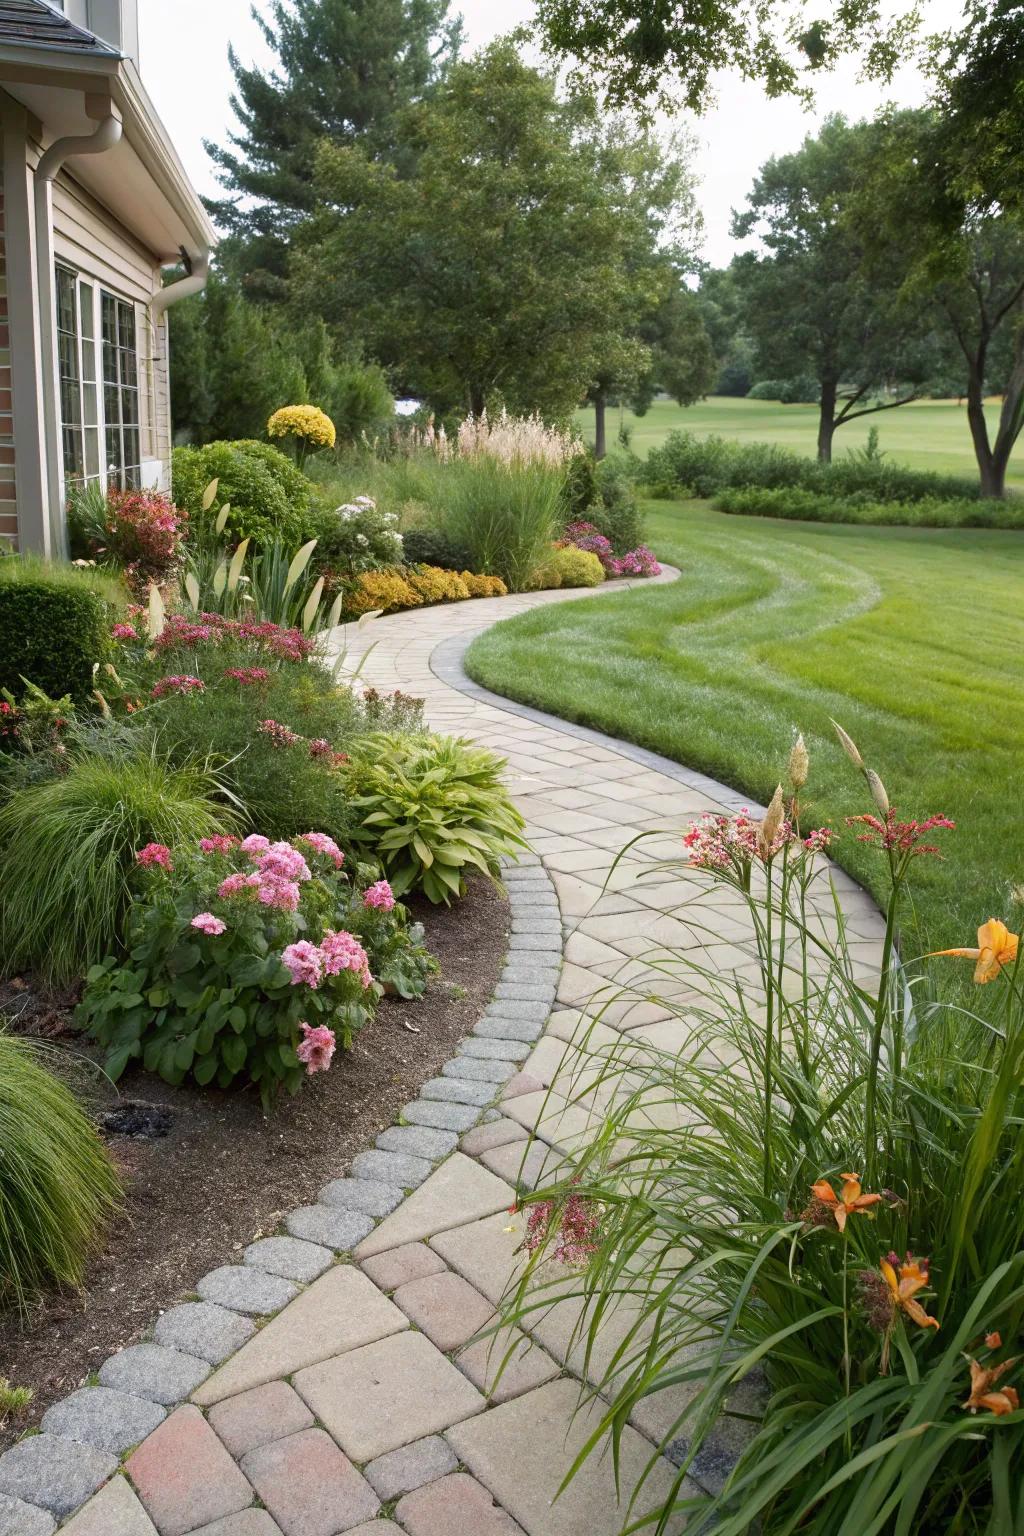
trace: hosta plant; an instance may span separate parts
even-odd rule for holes
[[[360,823],[352,835],[381,861],[397,896],[419,889],[435,904],[465,894],[465,873],[474,870],[496,878],[501,858],[527,846],[522,836],[523,821],[500,778],[505,761],[492,752],[460,739],[432,734],[410,737],[377,733],[356,743],[348,774]]]
[[[956,961],[900,956],[898,938],[917,862],[955,851],[954,824],[944,815],[902,818],[848,736],[840,735],[874,800],[846,833],[873,842],[890,875],[885,923],[868,942],[849,931],[821,855],[834,834],[802,825],[801,796],[808,769],[802,742],[794,750],[789,794],[779,790],[766,817],[707,815],[688,830],[681,860],[650,866],[659,887],[679,879],[679,919],[720,954],[722,906],[746,911],[750,958],[719,969],[701,947],[650,954],[646,975],[583,1026],[587,1074],[566,1065],[553,1090],[592,1108],[596,1134],[577,1154],[571,1177],[530,1197],[526,1271],[507,1309],[522,1325],[568,1288],[582,1302],[579,1342],[608,1364],[594,1370],[606,1405],[579,1461],[610,1443],[617,1460],[627,1422],[645,1418],[678,1468],[674,1488],[648,1521],[650,1491],[636,1490],[629,1529],[672,1530],[738,1536],[1020,1536],[1024,1522],[1024,1013],[1017,937],[1001,919],[982,922],[976,943],[948,953],[973,962],[974,1002],[942,1002],[932,972]],[[620,1020],[634,996],[661,1008],[660,1044],[633,1036],[599,1047],[597,1025]],[[551,1259],[574,1267],[551,1280]]]
[[[200,1086],[254,1083],[267,1106],[282,1089],[296,1094],[305,1076],[329,1068],[337,1045],[346,1048],[371,1014],[382,988],[371,972],[368,951],[345,923],[357,902],[377,952],[389,956],[383,927],[400,925],[390,890],[356,895],[343,871],[344,856],[330,837],[312,831],[288,843],[254,835],[242,840],[219,836],[203,839],[198,847],[174,850],[155,843],[138,850],[141,890],[129,927],[127,964],[110,957],[90,970],[78,1018],[107,1051],[106,1069],[115,1081],[133,1060],[175,1085],[191,1076]]]

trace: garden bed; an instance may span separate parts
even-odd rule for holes
[[[269,1120],[264,1119],[257,1094],[172,1088],[155,1076],[132,1070],[115,1090],[97,1094],[97,1114],[138,1102],[171,1113],[167,1134],[151,1138],[111,1135],[108,1143],[126,1183],[125,1205],[88,1272],[83,1291],[45,1298],[24,1325],[15,1314],[0,1319],[0,1374],[36,1393],[28,1415],[0,1432],[0,1450],[37,1422],[48,1406],[75,1388],[115,1350],[141,1338],[162,1308],[183,1297],[201,1275],[220,1264],[236,1262],[244,1245],[274,1232],[288,1210],[314,1199],[321,1186],[344,1172],[353,1155],[367,1146],[453,1053],[456,1043],[470,1030],[497,983],[507,945],[508,912],[506,900],[487,880],[475,878],[466,899],[453,908],[435,908],[421,898],[410,903],[442,968],[420,1002],[384,997],[373,1020],[358,1034],[352,1051],[296,1098],[285,1100]],[[80,1050],[79,1041],[61,1030],[67,1011],[6,987],[2,1002],[15,1027]]]

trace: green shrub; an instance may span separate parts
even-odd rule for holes
[[[380,859],[397,897],[419,889],[435,904],[465,894],[465,872],[475,869],[496,878],[502,857],[526,846],[521,833],[524,824],[500,778],[504,763],[495,753],[460,739],[435,735],[407,737],[380,734],[365,738],[356,745],[348,777],[360,823],[354,837]]]
[[[598,498],[598,465],[592,453],[584,450],[571,456],[567,463],[560,497],[563,522],[567,523],[585,517]]]
[[[72,1287],[81,1284],[85,1263],[94,1247],[101,1225],[117,1204],[120,1186],[113,1165],[95,1130],[67,1087],[46,1070],[41,1049],[0,1031],[0,1303],[22,1306],[50,1283]]]
[[[188,511],[194,537],[212,536],[220,506],[231,506],[223,536],[233,544],[249,537],[255,546],[271,545],[276,539],[295,549],[308,538],[313,489],[311,483],[289,457],[273,446],[248,439],[230,442],[220,441],[201,447],[176,448],[173,457],[173,491],[175,503]],[[203,509],[204,492],[213,480],[218,480],[217,496],[211,508]]]
[[[619,556],[635,549],[644,542],[644,521],[636,490],[637,460],[621,454],[610,454],[597,466],[596,479],[598,498],[591,506],[585,520],[590,522],[611,542],[614,553]]]
[[[597,586],[605,581],[605,572],[598,555],[571,545],[553,549],[531,578],[530,589],[539,590]]]
[[[30,555],[0,559],[0,686],[20,698],[26,680],[56,699],[70,693],[76,702],[83,702],[92,693],[94,666],[106,660],[110,650],[110,628],[115,617],[126,601],[126,593],[116,578],[94,569],[84,570],[69,564],[49,563]]]
[[[137,749],[126,756],[74,758],[64,775],[14,791],[0,809],[0,885],[5,895],[0,907],[0,953],[7,973],[30,968],[52,983],[67,984],[83,974],[88,965],[119,943],[124,915],[132,899],[130,881],[139,849],[151,842],[170,844],[194,840],[233,820],[230,811],[212,801],[218,787],[212,776],[193,767],[173,769],[155,753]]]
[[[802,375],[791,378],[760,380],[747,391],[747,398],[759,400],[777,401],[784,404],[798,404],[817,403],[820,398],[820,385],[814,377],[809,375]]]
[[[553,538],[559,522],[559,499],[564,473],[562,468],[541,461],[506,465],[487,453],[454,460],[443,467],[444,501],[435,511],[447,536],[470,552],[469,568],[484,574],[500,576],[511,592],[522,591]]]
[[[328,570],[340,577],[350,576],[365,570],[378,569],[401,563],[404,557],[402,537],[397,533],[398,513],[378,506],[373,497],[362,496],[333,508],[318,508],[311,516],[308,526],[317,543],[314,553],[314,565],[317,570]]]
[[[1024,529],[1024,500],[983,500],[923,498],[915,501],[880,501],[869,499],[865,493],[843,497],[794,488],[772,490],[755,487],[722,489],[714,499],[715,508],[728,513],[784,519],[839,523],[933,527],[983,527],[1013,529]]]
[[[410,528],[403,536],[404,557],[407,562],[413,564],[423,564],[459,572],[468,568],[471,562],[471,555],[469,549],[457,543],[445,531],[427,526]]]
[[[981,492],[976,480],[905,468],[885,458],[867,462],[852,456],[825,465],[770,443],[736,443],[716,436],[701,438],[686,432],[672,432],[664,444],[650,452],[642,470],[646,484],[668,483],[691,490],[698,497],[710,497],[727,488],[750,486],[773,489],[794,487],[827,495],[849,496],[861,492],[877,501],[939,499],[978,500]]]
[[[306,1074],[329,1067],[336,1043],[345,1050],[372,1013],[380,988],[374,986],[366,953],[343,924],[352,901],[337,845],[314,832],[293,844],[254,836],[241,845],[226,837],[206,841],[206,846],[165,849],[139,874],[140,893],[127,928],[128,963],[110,957],[92,967],[78,1017],[107,1051],[106,1070],[115,1081],[134,1059],[175,1086],[190,1077],[201,1086],[231,1087],[237,1080],[256,1085],[267,1108],[282,1089],[296,1094]],[[306,1064],[304,1041],[312,1031],[324,1031],[325,1054]]]

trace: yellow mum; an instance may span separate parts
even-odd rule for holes
[[[315,406],[307,405],[298,405],[280,408],[268,420],[267,431],[270,439],[292,437],[296,439],[296,459],[301,464],[308,453],[335,446],[336,434],[334,424],[326,414]]]

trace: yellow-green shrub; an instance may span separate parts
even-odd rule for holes
[[[422,565],[408,568],[405,574],[409,584],[421,597],[427,603],[466,600],[471,595],[468,586],[457,573],[435,566]]]
[[[404,572],[397,569],[362,572],[347,591],[345,603],[346,612],[357,615],[378,610],[388,611],[419,606],[424,599],[409,583]]]
[[[460,573],[461,579],[467,588],[468,596],[472,598],[477,598],[508,595],[508,588],[499,576],[476,574],[465,570]]]
[[[605,572],[600,560],[596,554],[570,545],[554,550],[551,562],[560,579],[559,584],[563,587],[588,587],[600,584],[605,580]]]

